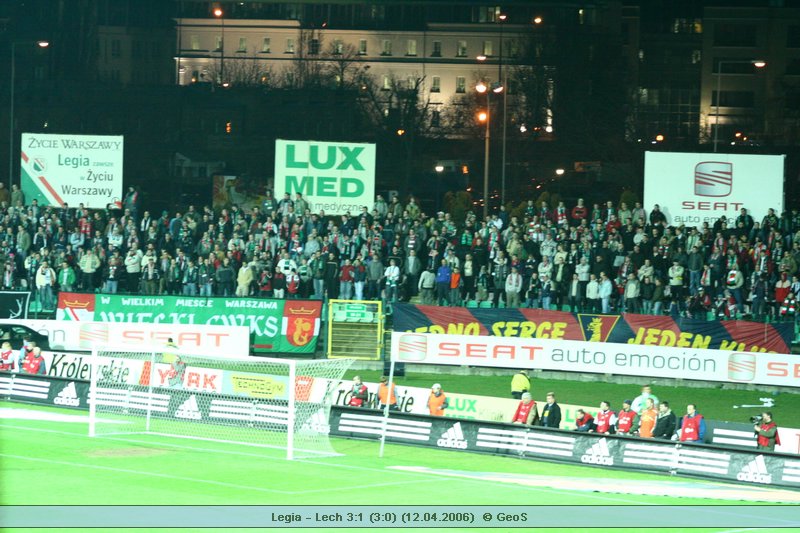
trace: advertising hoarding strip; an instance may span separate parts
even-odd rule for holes
[[[393,307],[394,330],[415,333],[444,333],[464,335],[562,339],[707,349],[721,349],[756,352],[767,351],[787,353],[794,334],[793,324],[789,323],[775,323],[767,324],[758,322],[705,320],[625,313],[621,315],[592,314],[517,308],[507,309],[475,309],[419,305],[399,303]]]
[[[313,353],[316,348],[321,316],[321,300],[293,300],[210,297],[101,295],[63,292],[59,294],[57,316],[58,320],[72,320],[102,322],[201,324],[221,326],[249,326],[254,351],[265,353]]]
[[[692,349],[612,343],[597,343],[578,341],[482,336],[427,334],[412,334],[393,332],[391,340],[391,358],[396,362],[434,365],[547,370],[587,373],[624,375],[653,378],[675,378],[704,381],[743,383],[798,387],[800,366],[795,355],[772,353],[742,353],[708,349]],[[411,351],[403,349],[405,336],[415,336],[415,349]],[[748,362],[745,369],[740,368],[742,361]]]

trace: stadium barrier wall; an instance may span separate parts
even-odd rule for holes
[[[322,302],[318,300],[297,300],[180,296],[134,296],[60,292],[56,319],[70,321],[152,323],[202,324],[225,326],[249,326],[253,352],[265,354],[289,353],[296,354],[314,354],[320,332]]]
[[[800,383],[800,358],[790,354],[738,352],[709,349],[680,348],[613,343],[600,343],[539,338],[535,339],[505,337],[393,332],[391,340],[391,356],[392,362],[502,368],[552,370],[585,373],[624,375],[651,378],[674,378],[743,384],[797,387]]]
[[[727,321],[692,319],[628,313],[610,314],[575,313],[537,309],[517,308],[494,309],[447,307],[398,303],[393,306],[393,326],[395,331],[447,334],[534,338],[546,338],[566,340],[616,343],[757,352],[768,351],[780,353],[789,353],[794,334],[793,322],[766,323],[746,321]]]
[[[489,422],[452,419],[392,412],[386,422],[386,440],[393,443],[422,446],[441,449],[511,456],[522,459],[556,461],[565,463],[589,465],[627,470],[639,470],[761,486],[775,486],[800,489],[800,459],[783,454],[728,449],[713,445],[691,444],[609,435],[599,435]],[[334,406],[331,411],[331,436],[378,440],[383,430],[384,418],[382,412],[355,408]]]
[[[24,326],[47,336],[52,350],[77,351],[90,351],[95,345],[110,345],[135,349],[139,347],[165,346],[170,339],[181,352],[186,354],[205,355],[212,354],[218,357],[241,357],[250,355],[250,335],[249,328],[245,326],[220,326],[203,324],[139,323],[115,322],[70,322],[62,320],[0,320],[0,324],[10,324]]]

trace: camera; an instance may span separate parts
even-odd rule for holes
[[[762,416],[760,415],[750,416],[750,422],[755,424],[756,423],[760,423],[762,420]]]

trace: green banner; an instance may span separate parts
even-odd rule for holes
[[[320,328],[321,302],[316,300],[293,300],[234,298],[217,298],[170,296],[133,296],[73,293],[63,292],[59,296],[57,316],[58,320],[141,323],[166,323],[233,326],[246,326],[250,328],[253,351],[257,353],[311,353],[315,351]]]

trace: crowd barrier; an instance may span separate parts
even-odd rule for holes
[[[452,450],[510,456],[522,459],[551,461],[688,476],[752,485],[800,488],[800,459],[784,454],[731,449],[712,445],[696,444],[687,445],[670,441],[580,433],[559,430],[480,421],[460,420],[392,412],[386,423],[386,442]],[[335,406],[331,410],[331,435],[348,438],[379,440],[384,426],[383,414],[377,411]]]
[[[749,484],[779,486],[800,489],[800,458],[789,454],[761,452],[753,449],[744,424],[709,421],[709,433],[712,443],[734,438],[734,445],[695,444],[685,445],[674,442],[606,435],[589,434],[487,421],[447,418],[391,411],[387,424],[387,441],[395,443],[518,457],[523,459],[546,460],[684,475]],[[153,393],[161,407],[155,416],[218,424],[233,424],[241,408],[251,408],[256,427],[261,418],[270,416],[270,406],[286,405],[282,397],[260,402],[238,396],[200,392],[184,389],[154,388]],[[89,381],[0,372],[0,399],[84,410],[89,409]],[[381,411],[333,405],[329,422],[313,418],[305,422],[319,428],[329,426],[331,435],[348,438],[379,439],[384,423]],[[314,387],[308,385],[307,392],[309,401],[314,401]],[[211,402],[197,402],[198,395],[211,396]]]
[[[525,308],[477,309],[407,304],[395,304],[393,308],[393,330],[406,332],[551,339],[632,344],[699,349],[719,349],[733,351],[790,353],[790,347],[794,334],[794,322],[765,324],[761,322],[704,320],[628,313],[610,314],[575,313]]]

